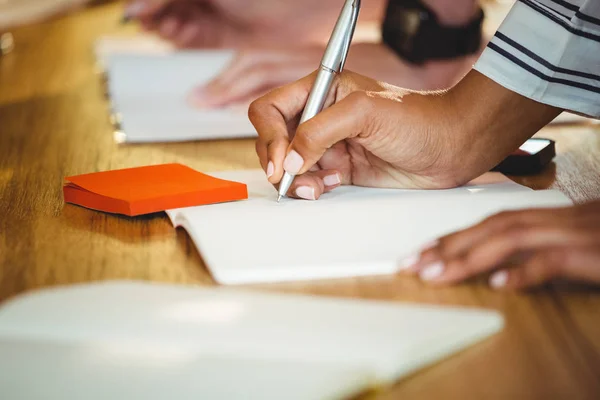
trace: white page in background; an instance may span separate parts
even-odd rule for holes
[[[62,400],[67,398],[147,400],[173,398],[180,400],[195,399],[239,398],[307,400],[345,398],[350,394],[376,385],[391,383],[491,335],[503,328],[503,318],[495,312],[472,309],[267,293],[218,288],[206,288],[144,283],[115,282],[72,286],[47,290],[20,297],[0,308],[0,394],[3,398],[37,400]]]
[[[424,244],[444,234],[467,227],[496,212],[507,209],[540,206],[569,205],[570,201],[558,191],[536,192],[511,182],[477,186],[467,186],[456,189],[437,191],[374,189],[349,186],[341,187],[315,201],[285,199],[276,204],[276,191],[266,180],[262,171],[239,171],[214,175],[224,178],[248,184],[249,200],[237,202],[167,211],[175,226],[184,226],[190,235],[215,280],[222,284],[239,284],[333,278],[396,273],[399,260],[417,251]]]
[[[117,114],[125,142],[160,142],[240,138],[257,136],[255,131],[247,116],[247,108],[238,106],[219,109],[199,109],[191,105],[188,99],[191,92],[194,88],[209,81],[227,66],[234,56],[233,51],[221,50],[219,51],[200,51],[180,52],[164,55],[129,55],[117,54],[109,57],[108,80],[109,94],[113,111]]]
[[[97,39],[94,44],[94,52],[97,62],[103,69],[107,67],[109,58],[115,55],[157,55],[173,53],[177,50],[171,43],[153,35],[147,34],[140,34],[131,36],[104,36]]]

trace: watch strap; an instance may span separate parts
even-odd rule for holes
[[[474,54],[480,49],[482,40],[481,30],[484,17],[484,11],[480,9],[476,17],[469,24],[462,26],[444,26],[440,24],[435,14],[418,0],[401,1],[397,0],[390,0],[383,28],[383,42],[394,50],[399,56],[408,61],[417,64],[430,60],[436,60],[449,59]]]

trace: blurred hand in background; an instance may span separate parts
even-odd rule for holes
[[[179,47],[191,48],[222,47],[234,47],[264,45],[283,45],[290,46],[313,43],[323,43],[328,37],[341,9],[341,1],[331,0],[263,0],[259,1],[237,0],[136,0],[128,3],[126,13],[129,17],[138,19],[146,30],[157,32],[162,38],[171,41]],[[361,13],[361,21],[381,19],[386,0],[369,0],[364,3]]]
[[[307,75],[317,68],[324,52],[325,44],[307,46],[289,39],[285,46],[265,46],[245,49],[239,52],[226,70],[209,83],[194,89],[189,99],[198,107],[221,107],[237,103],[246,104],[276,87],[281,86]],[[346,67],[360,74],[404,88],[418,90],[432,90],[443,89],[453,86],[470,70],[480,53],[450,59],[430,61],[418,65],[412,64],[402,59],[390,48],[381,43],[357,43],[352,46]],[[470,22],[480,12],[477,0],[421,0],[435,13],[439,23],[449,26],[459,26]],[[324,0],[333,19],[339,12],[339,1]],[[327,32],[322,34],[327,38],[333,25],[331,22],[326,27]],[[333,3],[336,7],[329,7]]]
[[[199,108],[220,107],[241,103],[249,103],[272,89],[289,83],[309,74],[318,67],[324,52],[324,47],[318,46],[296,48],[260,48],[241,50],[228,68],[208,84],[195,88],[190,95],[191,102]],[[382,43],[358,43],[351,47],[346,68],[379,81],[414,90],[433,90],[447,88],[458,82],[470,69],[477,56],[460,58],[455,60],[430,62],[423,65],[413,65],[402,60],[390,49]]]
[[[221,107],[236,104],[247,104],[270,90],[301,78],[316,69],[323,54],[325,46],[339,13],[342,0],[266,0],[249,2],[245,0],[136,0],[128,3],[126,14],[139,20],[145,29],[158,33],[162,37],[183,48],[205,48],[234,47],[241,50],[226,70],[209,83],[191,91],[190,100],[198,107]],[[418,65],[408,63],[382,43],[356,43],[350,50],[347,68],[380,81],[415,90],[433,90],[451,87],[469,71],[478,55],[433,61]],[[473,19],[479,9],[477,0],[422,0],[436,15],[439,22],[445,25],[462,25]],[[361,23],[382,23],[387,0],[362,1]]]

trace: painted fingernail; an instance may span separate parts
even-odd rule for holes
[[[400,261],[399,266],[399,271],[407,271],[411,269],[416,265],[419,260],[419,254],[412,254]]]
[[[505,287],[507,283],[508,279],[508,273],[506,270],[502,270],[495,273],[491,276],[490,281],[490,285],[492,288],[499,289]]]
[[[292,149],[285,159],[283,164],[284,168],[288,173],[296,175],[300,171],[304,164],[304,160],[301,155]]]
[[[128,17],[136,17],[141,13],[142,13],[146,6],[144,2],[142,1],[138,1],[133,3],[132,3],[125,8],[125,15]]]
[[[268,178],[270,178],[274,173],[274,165],[272,161],[269,161],[267,168],[267,173],[266,171],[267,177]]]
[[[436,280],[443,274],[445,267],[443,263],[440,261],[429,265],[423,268],[419,275],[421,280],[426,281],[432,281]]]
[[[305,186],[301,186],[297,188],[295,192],[297,196],[303,199],[310,200],[314,200],[316,199],[315,194],[315,189],[311,187]]]
[[[337,185],[341,183],[341,180],[339,174],[336,173],[336,174],[325,176],[323,179],[325,186],[333,186]]]

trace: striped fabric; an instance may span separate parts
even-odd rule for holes
[[[600,0],[519,0],[514,6],[476,64],[474,68],[506,88],[540,102],[587,115],[600,118]]]

